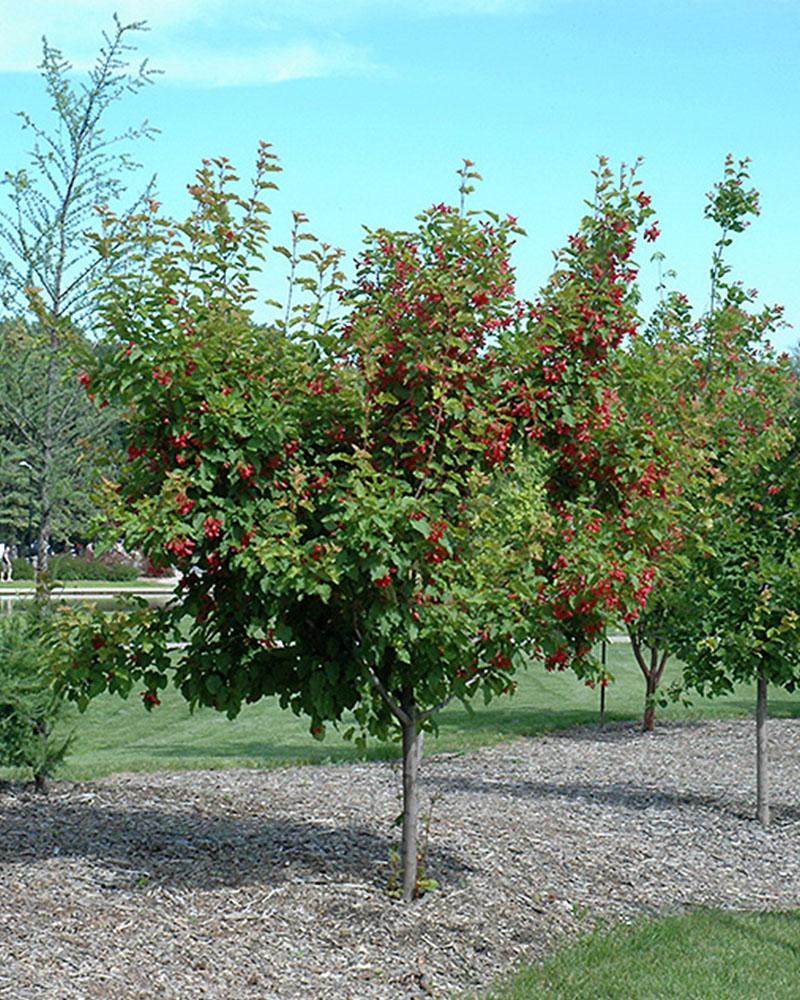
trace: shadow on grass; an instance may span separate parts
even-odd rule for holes
[[[310,764],[366,762],[400,760],[401,750],[399,742],[370,742],[363,751],[351,743],[310,741],[305,745],[290,743],[272,743],[266,740],[234,740],[227,738],[224,743],[200,744],[142,743],[139,748],[148,758],[164,762],[165,767],[179,767],[183,761],[195,768],[199,760],[230,766],[231,762],[241,762],[243,766],[272,767]],[[426,735],[425,755],[430,756],[459,747],[463,749],[518,738],[532,737],[596,724],[596,713],[579,710],[546,711],[530,709],[509,714],[507,708],[478,708],[470,718],[463,710],[443,715],[438,721],[438,735]],[[606,717],[608,723],[629,721],[630,717],[621,713],[609,713]]]
[[[800,718],[800,701],[794,696],[795,700],[789,700],[786,694],[781,700],[771,699],[768,708],[768,715],[772,718]],[[730,708],[730,717],[754,715],[755,711],[755,699],[742,700],[736,699],[729,699],[723,703],[726,709]],[[708,704],[707,701],[701,704]]]
[[[514,705],[513,699],[497,707],[477,707],[473,716],[466,720],[463,715],[448,712],[439,718],[440,737],[464,733],[484,737],[489,734],[498,736],[497,741],[518,737],[533,737],[583,728],[584,732],[575,735],[590,738],[593,732],[600,734],[607,732],[599,727],[599,713],[597,709],[544,709]],[[659,710],[656,715],[656,735],[660,725],[691,724],[706,721],[710,718],[727,719],[744,718],[754,715],[754,699],[728,698],[713,700],[696,697],[689,707],[677,706]],[[800,699],[783,695],[770,700],[769,717],[776,719],[800,718]],[[605,726],[627,722],[636,727],[641,725],[642,713],[638,705],[631,710],[609,707],[605,714]]]
[[[182,761],[195,762],[199,759],[224,763],[237,760],[247,762],[249,766],[268,768],[293,765],[382,761],[398,759],[400,752],[396,744],[377,745],[361,751],[353,746],[329,746],[324,743],[314,743],[306,747],[288,744],[273,744],[261,741],[227,740],[224,746],[216,745],[212,746],[157,744],[147,744],[143,749],[149,757],[178,764]]]
[[[442,715],[439,720],[439,731],[442,738],[449,733],[500,734],[502,738],[538,736],[549,732],[598,723],[598,711],[574,709],[555,710],[518,707],[509,701],[501,707],[476,707],[474,714],[467,719],[464,713]],[[606,714],[606,721],[621,721],[631,719],[631,714],[612,712]]]
[[[641,730],[640,713],[617,710],[606,711],[604,728],[599,728],[597,711],[593,709],[542,709],[505,704],[479,708],[470,717],[461,708],[443,713],[438,719],[438,735],[428,735],[425,744],[426,756],[459,749],[468,750],[481,745],[495,744],[518,738],[534,738],[546,735],[564,735],[572,739],[626,740]],[[353,744],[337,742],[335,737],[329,742],[311,741],[307,744],[271,742],[264,740],[232,740],[208,745],[160,743],[143,745],[141,749],[149,757],[179,768],[183,761],[196,768],[198,760],[228,764],[238,761],[245,766],[268,767],[311,764],[399,760],[400,748],[397,742],[370,742],[363,751]],[[698,701],[696,714],[690,711],[677,719],[657,716],[654,739],[674,725],[689,726],[702,724],[707,718]],[[740,718],[752,713],[753,704],[747,700],[730,700],[720,704],[720,718]],[[776,701],[769,712],[774,719],[800,717],[800,703]]]
[[[96,804],[23,796],[10,802],[0,815],[0,864],[71,858],[82,859],[96,866],[96,877],[102,888],[122,890],[157,886],[205,889],[256,884],[275,886],[294,881],[334,883],[351,880],[385,888],[388,874],[387,861],[395,840],[359,825],[330,826],[309,820],[297,820],[268,815],[261,818],[193,814],[146,807]],[[470,869],[452,853],[431,844],[427,866],[432,876],[444,882],[460,879]]]

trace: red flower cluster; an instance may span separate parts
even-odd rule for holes
[[[203,531],[206,537],[210,540],[215,540],[220,537],[223,521],[219,519],[211,517],[207,517],[203,523]]]
[[[186,516],[190,514],[195,505],[195,501],[188,498],[185,493],[181,492],[176,496],[176,502],[178,513],[182,516]]]
[[[165,550],[178,559],[189,558],[195,550],[195,543],[192,539],[179,538],[171,540],[165,544]]]

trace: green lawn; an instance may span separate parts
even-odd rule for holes
[[[52,583],[52,591],[56,597],[60,588],[78,589],[82,590],[111,588],[125,590],[172,589],[175,584],[175,580],[165,579],[147,578],[127,581],[96,580],[98,579],[83,580],[56,581]],[[34,590],[35,582],[32,578],[0,582],[0,596],[6,591],[27,590]]]
[[[331,729],[321,743],[309,736],[307,722],[279,709],[271,699],[246,707],[234,722],[210,709],[199,709],[193,716],[177,692],[166,692],[161,706],[148,714],[135,694],[126,701],[106,695],[95,700],[82,717],[75,712],[69,723],[77,732],[73,749],[58,776],[76,779],[97,777],[124,770],[147,771],[236,767],[270,767],[291,764],[396,757],[397,745],[372,744],[364,756]],[[472,717],[458,704],[441,713],[439,737],[426,740],[426,753],[462,751],[515,738],[597,721],[598,693],[583,686],[570,673],[548,674],[538,665],[520,676],[518,693],[485,706],[477,703]],[[617,679],[607,692],[606,718],[610,721],[640,717],[644,683],[626,644],[609,646],[609,665]],[[697,701],[693,707],[671,706],[659,716],[664,719],[741,716],[752,712],[754,691],[744,687],[734,696],[712,702]],[[770,713],[775,716],[800,715],[800,697],[777,691],[770,693]]]
[[[796,1000],[800,994],[800,911],[756,914],[709,911],[598,932],[553,955],[543,966],[523,970],[494,992],[482,995],[481,1000],[706,1000]]]

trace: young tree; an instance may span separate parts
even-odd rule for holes
[[[674,603],[674,592],[681,587],[685,561],[682,552],[683,540],[694,524],[693,485],[702,479],[706,469],[705,446],[707,427],[705,416],[698,408],[695,386],[698,379],[696,346],[691,336],[692,316],[687,300],[677,292],[664,298],[642,334],[624,348],[620,355],[620,393],[634,425],[647,428],[651,439],[661,441],[662,453],[669,454],[674,481],[670,506],[671,521],[658,544],[657,572],[639,614],[624,621],[631,643],[631,649],[645,681],[643,730],[653,731],[659,689],[670,654],[667,621]]]
[[[605,166],[598,175],[597,204],[538,303],[517,301],[509,255],[517,222],[436,205],[418,217],[413,232],[369,232],[341,323],[328,320],[318,304],[339,258],[306,254],[318,275],[307,311],[292,309],[275,327],[254,327],[249,316],[252,268],[264,255],[267,227],[263,197],[278,166],[263,144],[252,195],[242,198],[227,160],[205,163],[191,189],[196,209],[184,224],[158,217],[158,205],[123,221],[108,213],[100,250],[115,266],[103,299],[102,314],[114,351],[85,378],[97,401],[116,400],[126,419],[129,464],[107,489],[114,534],[183,573],[180,599],[168,609],[143,611],[138,617],[67,614],[61,623],[69,654],[61,665],[61,684],[81,706],[103,689],[127,694],[139,684],[151,708],[170,675],[187,699],[236,715],[244,702],[275,694],[283,706],[308,715],[315,736],[351,709],[357,731],[383,738],[398,731],[403,743],[403,898],[410,901],[417,891],[417,779],[423,734],[448,702],[510,690],[513,670],[527,663],[529,639],[553,669],[574,662],[589,672],[590,636],[602,629],[610,610],[641,603],[653,542],[647,517],[663,481],[641,441],[628,440],[609,380],[617,379],[610,354],[632,327],[633,233],[650,210],[626,185],[616,189]],[[607,550],[631,534],[642,543],[625,568]],[[186,645],[173,671],[166,644],[179,628]],[[555,530],[554,515],[570,524],[571,541]],[[474,174],[468,161],[460,174],[464,193]]]
[[[658,690],[671,649],[673,626],[688,612],[682,596],[693,588],[699,571],[691,555],[694,542],[707,538],[715,507],[714,492],[726,479],[728,463],[742,460],[756,463],[758,450],[771,447],[769,434],[759,436],[754,429],[766,419],[766,430],[771,427],[770,407],[786,394],[785,373],[768,386],[760,366],[770,369],[769,351],[763,348],[766,335],[779,319],[778,311],[766,310],[759,315],[749,315],[745,308],[753,295],[727,279],[731,271],[724,254],[734,235],[748,226],[748,217],[758,213],[758,192],[747,188],[748,160],[737,164],[728,156],[722,181],[710,192],[705,215],[721,228],[712,257],[710,304],[708,311],[695,321],[687,298],[676,291],[662,297],[643,335],[623,354],[625,404],[639,408],[639,419],[659,427],[669,435],[680,456],[679,463],[683,473],[673,544],[660,565],[653,591],[641,616],[628,626],[633,652],[646,680],[644,727],[652,730]],[[741,426],[750,426],[750,432],[742,437]],[[773,390],[779,395],[772,401],[768,397]],[[690,542],[685,552],[683,540]]]
[[[672,427],[654,419],[651,412],[672,395],[673,366],[666,357],[653,371],[642,362],[635,282],[638,271],[632,257],[637,230],[649,221],[643,235],[645,242],[654,242],[661,233],[649,200],[637,178],[638,162],[615,181],[604,159],[596,176],[595,208],[562,252],[550,286],[530,312],[528,345],[542,356],[542,386],[535,394],[539,415],[537,436],[543,449],[556,460],[547,485],[554,517],[563,527],[551,541],[543,572],[548,581],[541,595],[569,641],[545,656],[548,670],[570,665],[592,685],[598,676],[603,685],[611,678],[585,655],[591,642],[621,622],[633,628],[648,602],[658,570],[676,546],[685,463]],[[633,370],[639,391],[629,392]]]
[[[766,741],[767,684],[775,684],[794,691],[800,677],[800,634],[797,609],[800,598],[800,554],[797,535],[798,465],[800,451],[793,383],[787,366],[765,346],[742,366],[739,393],[748,400],[745,413],[737,400],[735,421],[731,421],[731,435],[720,449],[706,501],[704,530],[687,546],[688,570],[684,575],[682,591],[669,617],[670,642],[683,663],[683,685],[709,697],[730,691],[737,682],[757,682],[757,737],[758,819],[767,826],[769,819]],[[728,316],[729,323],[746,324],[749,318],[742,313]]]
[[[748,160],[737,164],[728,156],[722,181],[710,193],[706,215],[721,228],[712,261],[710,310],[698,324],[691,324],[685,311],[670,336],[691,359],[691,367],[680,387],[682,435],[699,459],[684,496],[683,545],[652,608],[646,612],[639,639],[653,657],[673,651],[684,661],[682,686],[710,696],[730,691],[735,683],[754,679],[757,684],[757,736],[758,816],[765,825],[769,819],[765,735],[767,682],[793,689],[800,674],[800,647],[796,626],[798,591],[798,554],[795,523],[798,439],[795,378],[786,357],[777,358],[767,338],[780,322],[780,309],[766,308],[757,313],[750,308],[755,294],[728,280],[730,270],[724,255],[734,233],[742,232],[758,209],[758,192],[748,188]]]
[[[71,742],[71,737],[56,731],[65,714],[65,702],[53,692],[51,679],[45,668],[47,657],[37,615],[29,613],[17,612],[0,618],[0,766],[28,769],[33,775],[37,790],[47,792],[47,778],[63,759]]]
[[[41,69],[56,121],[53,126],[41,124],[23,112],[19,118],[34,140],[27,167],[4,175],[9,206],[0,213],[0,294],[5,311],[13,319],[20,319],[32,308],[37,322],[25,327],[26,351],[33,362],[23,373],[26,379],[36,374],[36,386],[22,398],[18,388],[19,369],[3,366],[0,372],[0,422],[11,428],[34,471],[36,524],[38,540],[37,577],[41,586],[45,582],[53,520],[59,500],[59,482],[77,457],[75,449],[64,444],[74,439],[76,414],[84,405],[73,379],[65,381],[65,373],[86,350],[82,336],[91,328],[95,284],[104,272],[105,262],[93,252],[85,233],[96,225],[96,207],[118,201],[125,194],[124,174],[137,166],[129,157],[130,144],[153,133],[147,123],[112,136],[104,132],[109,113],[127,93],[135,93],[152,78],[145,64],[131,71],[127,61],[130,36],[144,27],[143,23],[122,24],[115,18],[114,29],[106,38],[87,83],[77,90],[69,79],[71,65],[45,39]],[[19,346],[19,325],[14,323],[3,325],[3,355]],[[94,415],[98,433],[104,433],[106,421]]]

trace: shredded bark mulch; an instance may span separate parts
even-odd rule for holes
[[[578,730],[462,754],[432,756],[423,762],[423,800],[431,816],[425,873],[440,886],[407,908],[387,894],[393,876],[390,852],[398,844],[399,776],[397,765],[377,763],[276,769],[121,775],[89,783],[54,782],[47,798],[20,784],[0,784],[0,998],[135,1000],[409,1000],[478,991],[522,962],[536,962],[560,943],[601,923],[704,906],[738,909],[780,909],[800,906],[800,721],[770,721],[773,824],[767,831],[755,821],[754,723],[739,721],[663,725],[649,736],[630,725]]]

